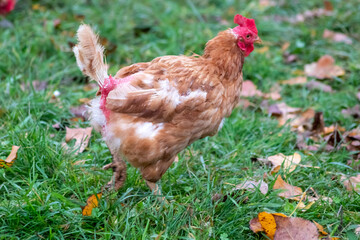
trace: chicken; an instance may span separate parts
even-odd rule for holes
[[[13,10],[15,6],[16,1],[14,0],[0,0],[0,15],[5,15]]]
[[[221,32],[214,38],[207,43],[202,56],[165,56],[156,58],[150,62],[137,63],[120,69],[114,77],[108,75],[107,67],[103,59],[103,48],[98,42],[98,38],[89,26],[81,25],[77,31],[78,43],[73,49],[79,68],[84,74],[97,81],[99,87],[98,96],[92,100],[90,108],[91,123],[95,129],[101,133],[113,157],[113,162],[105,166],[104,169],[113,169],[114,174],[112,179],[107,186],[118,190],[123,184],[126,178],[126,160],[133,166],[139,169],[147,184],[154,194],[161,194],[157,182],[172,164],[178,153],[196,140],[216,134],[222,126],[224,118],[228,117],[238,103],[242,82],[242,70],[245,58],[253,51],[255,43],[260,41],[254,19],[248,19],[240,15],[236,15],[234,21],[238,26]]]

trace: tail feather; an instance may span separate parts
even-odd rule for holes
[[[76,59],[78,65],[81,71],[86,75],[93,79],[101,86],[103,86],[104,81],[108,76],[107,71],[108,67],[104,62],[104,54],[103,56],[104,47],[99,44],[98,37],[88,25],[82,24],[79,28],[77,32],[78,43],[73,49]]]

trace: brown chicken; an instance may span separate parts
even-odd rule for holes
[[[113,157],[113,162],[105,166],[104,169],[113,169],[114,174],[112,179],[107,186],[118,190],[123,184],[126,178],[126,160],[133,166],[140,169],[142,175],[150,189],[156,194],[161,194],[156,183],[162,176],[173,162],[179,152],[196,140],[216,134],[222,126],[224,118],[229,116],[238,103],[242,82],[242,71],[244,60],[254,49],[254,43],[260,42],[254,20],[246,18],[240,15],[236,15],[234,21],[238,26],[221,32],[214,38],[207,43],[202,56],[165,56],[156,58],[150,62],[137,63],[119,70],[114,77],[107,75],[107,67],[103,59],[103,48],[98,42],[98,38],[88,25],[81,25],[78,30],[77,35],[79,43],[73,49],[79,67],[84,74],[97,81],[100,87],[96,98],[92,100],[90,109],[91,123],[97,131],[101,133]]]

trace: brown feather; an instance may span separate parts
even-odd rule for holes
[[[81,71],[86,75],[97,82],[101,86],[103,85],[104,79],[108,77],[107,72],[107,66],[104,62],[104,58],[103,54],[104,48],[98,42],[98,37],[92,30],[88,25],[82,24],[79,28],[77,32],[78,41],[79,43],[72,49],[76,57],[77,63]]]

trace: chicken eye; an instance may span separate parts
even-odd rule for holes
[[[246,37],[246,39],[250,39],[251,35],[250,37],[250,34],[247,34]]]

